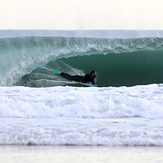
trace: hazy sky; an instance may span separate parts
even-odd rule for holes
[[[141,29],[146,30],[148,29],[163,30],[163,10],[162,8],[163,4],[163,0],[0,0],[0,29],[47,29],[58,30],[95,29]]]

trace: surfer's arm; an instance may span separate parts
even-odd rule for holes
[[[91,78],[90,82],[95,85],[96,85],[95,80],[94,82],[94,78]]]
[[[96,86],[99,86],[95,83],[95,79],[93,79],[95,78],[91,79],[91,83]]]

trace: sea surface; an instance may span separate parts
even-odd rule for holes
[[[19,154],[27,151],[28,154],[30,150],[40,152],[41,157],[43,150],[54,153],[58,150],[63,151],[70,156],[66,162],[71,162],[74,158],[69,155],[71,152],[84,151],[83,156],[77,162],[84,162],[83,157],[89,162],[90,158],[86,156],[87,152],[95,159],[101,148],[101,162],[105,162],[109,161],[107,151],[111,156],[111,161],[119,162],[112,156],[118,156],[124,152],[133,155],[133,162],[149,162],[145,154],[150,154],[154,156],[152,162],[162,162],[163,132],[163,44],[163,31],[126,31],[122,30],[116,31],[59,31],[37,30],[1,30],[0,33],[0,149],[1,153],[0,156],[7,163],[11,161],[12,157],[19,158]],[[98,87],[83,87],[70,82],[60,76],[53,73],[55,69],[74,75],[83,75],[92,71],[96,70],[98,74],[96,80]],[[5,154],[2,152],[2,148],[10,153],[9,161],[4,159]],[[136,159],[140,151],[143,153],[141,161]],[[124,155],[122,162],[126,162],[128,156]],[[15,156],[13,151],[20,153]],[[30,162],[28,159],[22,162]]]

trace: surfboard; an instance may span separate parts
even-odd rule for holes
[[[75,81],[70,81],[76,84],[78,84],[91,87],[95,87],[95,85],[90,83],[82,83]]]

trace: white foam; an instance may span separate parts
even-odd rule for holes
[[[158,120],[144,120],[140,118],[127,119],[123,118],[117,119],[97,119],[83,118],[85,119],[77,118],[71,118],[39,119],[35,118],[31,119],[24,119],[17,118],[13,119],[0,119],[0,145],[82,145],[90,145],[115,146],[152,146],[163,146],[162,133],[163,135],[162,123]]]
[[[163,85],[152,84],[152,85],[128,87],[87,88],[67,87],[36,88],[20,87],[0,87],[0,144],[7,145],[88,145],[109,145],[116,146],[114,145],[145,146],[163,146],[163,142],[162,138],[163,130],[162,120],[163,116],[163,112],[162,108],[163,104]]]
[[[163,85],[152,84],[154,85],[141,86],[129,87],[123,87],[115,88],[117,87],[95,88],[89,88],[65,87],[61,87],[39,88],[17,87],[0,87],[0,118],[13,118],[17,117],[32,118],[43,118],[66,117],[70,117],[81,118],[85,117],[96,118],[105,118],[128,117],[133,117],[156,118],[163,118],[163,109],[162,111],[163,103]]]

